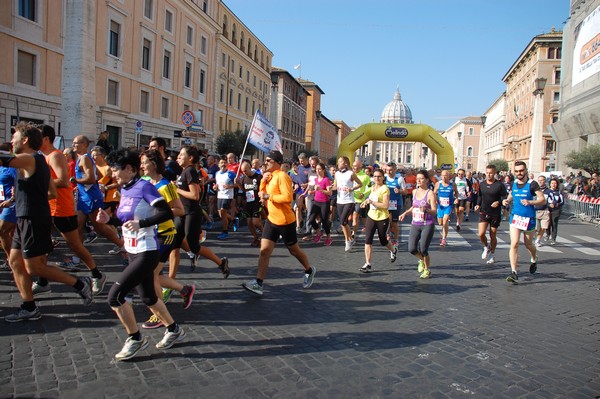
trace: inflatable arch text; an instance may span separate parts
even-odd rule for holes
[[[398,141],[421,142],[431,149],[437,156],[437,168],[444,170],[454,171],[454,152],[449,142],[430,126],[422,124],[398,124],[371,123],[362,125],[355,130],[342,141],[338,149],[337,157],[346,156],[350,159],[351,165],[354,160],[354,152],[369,141]]]

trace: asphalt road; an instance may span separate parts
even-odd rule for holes
[[[152,344],[131,361],[113,362],[127,335],[106,302],[106,290],[91,307],[84,307],[70,287],[53,284],[53,293],[38,300],[43,316],[40,321],[0,324],[0,397],[123,398],[163,398],[169,395],[214,398],[467,398],[596,398],[600,396],[600,252],[598,228],[562,219],[557,246],[540,249],[538,274],[529,275],[527,253],[521,248],[522,267],[518,286],[504,281],[509,272],[507,222],[501,226],[495,266],[483,263],[474,222],[465,223],[460,232],[451,231],[448,247],[440,249],[438,232],[431,248],[432,279],[419,280],[415,261],[403,243],[396,263],[390,263],[388,252],[375,244],[373,274],[358,273],[364,261],[362,239],[350,253],[344,253],[343,240],[337,235],[332,246],[301,244],[318,271],[313,288],[302,290],[302,268],[280,243],[274,253],[262,298],[241,289],[240,283],[255,277],[258,249],[251,247],[249,235],[244,227],[225,241],[216,241],[217,231],[210,231],[207,243],[219,256],[229,256],[232,275],[225,281],[216,266],[203,259],[193,273],[184,254],[179,276],[183,282],[194,282],[198,289],[193,305],[184,311],[178,297],[167,305],[187,333],[186,339],[169,350],[159,351],[153,346],[163,335],[163,329],[145,331]],[[9,270],[0,270],[0,318],[12,312],[21,303]],[[112,247],[102,238],[89,246],[102,270],[113,280],[122,268],[119,258],[106,253]],[[148,317],[148,310],[136,300],[135,313],[140,323]],[[56,260],[67,252],[62,245],[51,257]]]

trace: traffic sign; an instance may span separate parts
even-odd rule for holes
[[[142,121],[138,120],[137,120],[135,124],[135,132],[136,134],[140,134],[142,133],[143,125]]]
[[[182,113],[182,121],[185,126],[191,126],[194,121],[194,115],[192,111],[187,110]]]

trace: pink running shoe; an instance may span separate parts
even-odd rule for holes
[[[442,238],[440,244],[440,246],[446,246],[447,244],[446,239]]]
[[[316,245],[317,244],[321,241],[322,235],[322,233],[317,233],[314,238],[313,241]]]
[[[327,237],[325,241],[325,246],[331,246],[332,242],[332,238],[331,237]]]

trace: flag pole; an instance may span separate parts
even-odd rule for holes
[[[241,166],[241,162],[245,154],[249,140],[250,134],[252,134],[254,123],[255,125],[256,115],[257,115],[256,112],[252,122],[252,123],[249,129],[247,137],[245,143],[242,153],[240,157],[240,164]],[[236,175],[236,179],[238,178],[240,171],[241,168],[239,166]]]

